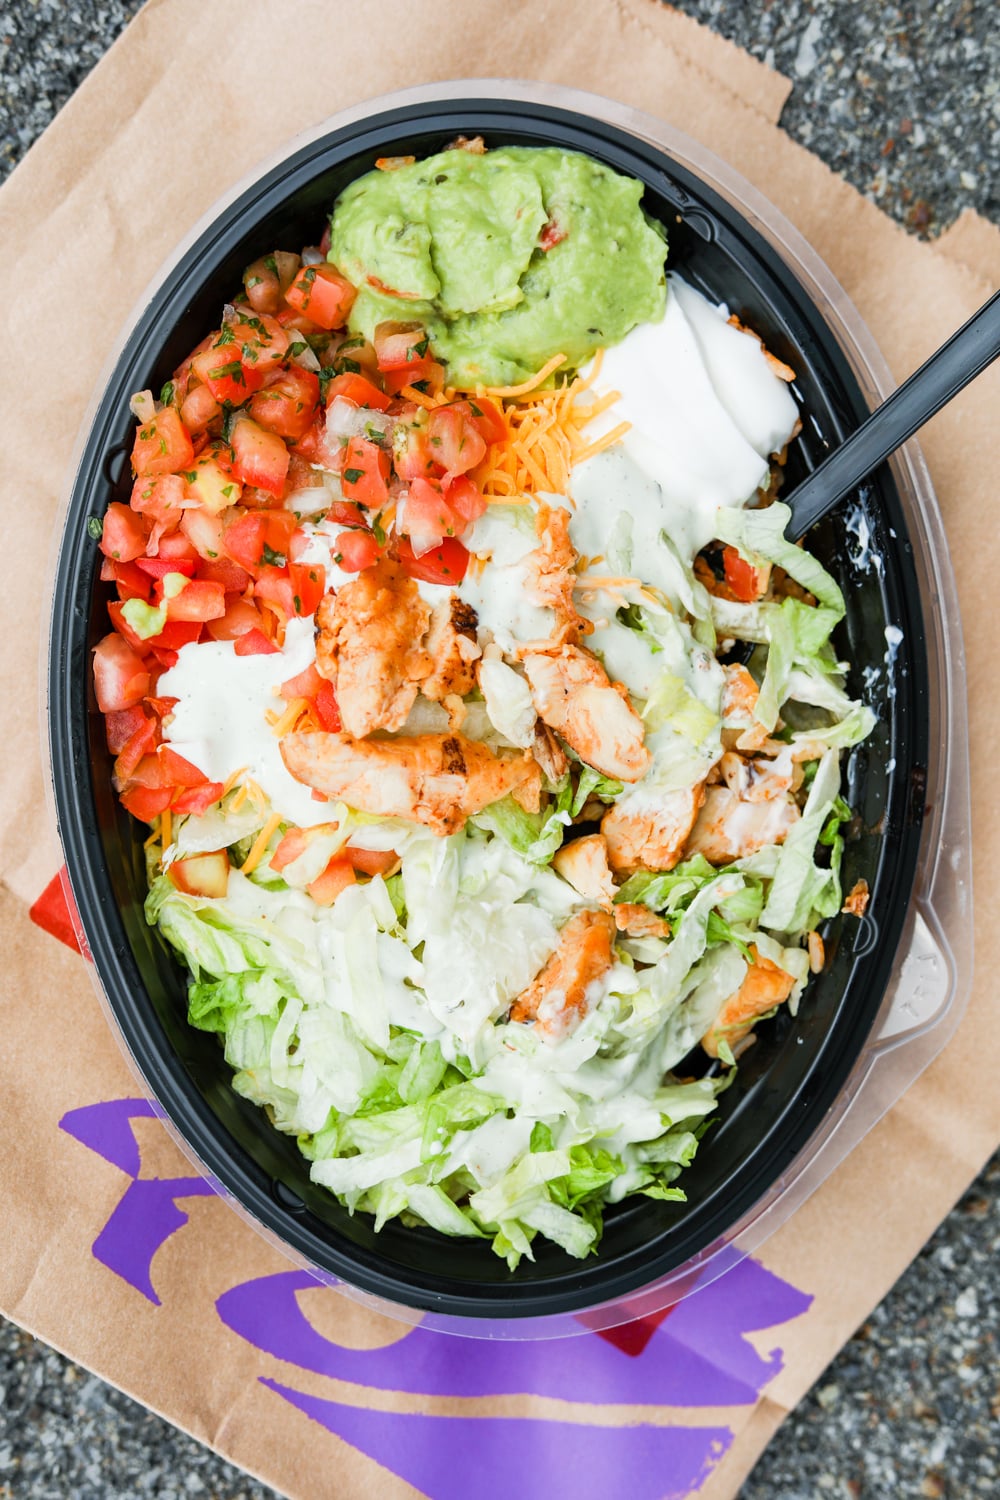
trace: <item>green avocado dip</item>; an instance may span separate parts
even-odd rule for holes
[[[437,358],[447,361],[449,383],[461,387],[510,385],[528,379],[556,354],[563,353],[568,368],[580,367],[598,348],[617,343],[639,322],[658,321],[665,311],[665,234],[640,209],[643,186],[585,155],[552,148],[506,147],[478,154],[457,147],[393,170],[374,170],[351,184],[333,206],[329,259],[359,290],[350,318],[350,330],[371,339],[378,323],[391,320],[423,323]]]

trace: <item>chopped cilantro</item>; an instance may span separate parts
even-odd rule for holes
[[[88,518],[87,525],[88,533],[91,538],[99,540],[103,534],[103,521],[98,517],[93,515]]]
[[[365,470],[357,468],[345,469],[343,475],[343,479],[350,484],[355,484],[361,481],[365,475]]]
[[[263,550],[262,559],[266,566],[284,567],[286,564],[286,555],[273,549],[265,543]]]

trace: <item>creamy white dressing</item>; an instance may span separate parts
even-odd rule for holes
[[[167,740],[210,779],[223,782],[243,768],[267,796],[273,810],[301,827],[323,821],[325,803],[315,801],[310,789],[291,776],[281,758],[279,742],[265,716],[268,709],[280,713],[286,704],[276,693],[282,683],[306,669],[315,658],[312,616],[288,621],[284,649],[278,653],[237,657],[232,642],[212,641],[189,644],[179,650],[177,663],[160,678],[158,692],[178,699],[164,733]]]
[[[533,602],[528,592],[528,579],[523,560],[539,545],[534,529],[533,513],[521,507],[491,506],[463,539],[472,553],[489,556],[490,560],[481,572],[470,570],[457,591],[459,598],[476,610],[480,632],[488,632],[505,651],[513,651],[518,643],[549,638],[555,626],[555,612]]]

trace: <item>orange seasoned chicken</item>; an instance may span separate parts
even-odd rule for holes
[[[614,900],[615,888],[609,862],[606,842],[602,834],[592,834],[571,841],[560,848],[552,858],[553,868],[583,897],[610,911]]]
[[[591,1002],[589,987],[607,972],[614,960],[612,945],[616,930],[613,918],[604,911],[586,910],[572,917],[560,931],[558,946],[538,975],[514,1002],[508,1019],[515,1022],[534,1022],[540,1032],[554,1038],[564,1035],[584,1018]]]
[[[617,929],[635,937],[644,937],[669,938],[671,934],[670,923],[642,904],[623,902],[615,905],[614,914]]]
[[[440,701],[450,694],[464,696],[476,687],[475,664],[482,654],[477,641],[477,615],[473,608],[453,594],[434,608],[423,647],[432,664],[431,673],[420,682],[420,691],[429,699]]]
[[[316,662],[319,672],[334,684],[342,722],[347,733],[359,739],[377,729],[392,731],[401,728],[415,700],[419,685],[430,674],[433,662],[421,644],[429,626],[430,610],[421,598],[414,582],[391,560],[384,557],[334,594],[325,595],[317,610]]]
[[[522,660],[536,709],[542,720],[559,734],[584,761],[606,775],[627,782],[637,782],[647,771],[652,760],[644,745],[644,725],[631,706],[624,686],[611,683],[603,666],[593,654],[577,646],[564,645],[549,653],[529,652]]]
[[[601,828],[607,843],[610,863],[617,872],[642,868],[667,871],[677,864],[706,795],[705,785],[700,784],[690,788],[643,797],[642,810],[630,810],[627,799],[612,806],[602,819]]]
[[[712,864],[723,865],[752,854],[769,844],[782,844],[801,814],[795,803],[782,796],[763,801],[743,800],[737,792],[724,785],[707,787],[702,808],[684,850],[685,858],[700,853]]]
[[[746,667],[739,664],[725,666],[725,679],[721,707],[723,721],[722,742],[727,749],[735,748],[744,751],[754,751],[769,741],[769,730],[753,717],[759,694],[758,685]]]
[[[428,734],[396,739],[358,741],[349,735],[318,732],[293,732],[281,739],[280,748],[285,765],[295,778],[330,798],[341,799],[357,811],[415,820],[442,836],[458,831],[470,815],[510,793],[528,811],[538,810],[541,788],[541,770],[529,754],[507,757],[496,755],[486,746],[455,733]]]
[[[553,645],[577,642],[581,634],[589,633],[594,627],[576,611],[573,597],[576,578],[574,567],[578,557],[569,536],[570,512],[560,507],[551,508],[541,503],[536,516],[536,531],[540,541],[540,546],[526,556],[523,563],[526,589],[535,603],[552,609],[556,615],[556,624],[551,637]]]
[[[740,987],[724,1004],[713,1025],[702,1039],[702,1047],[709,1056],[717,1057],[720,1043],[726,1041],[731,1048],[748,1034],[755,1020],[789,998],[796,981],[794,977],[769,960],[760,955],[755,945],[751,945],[749,951],[754,958]]]

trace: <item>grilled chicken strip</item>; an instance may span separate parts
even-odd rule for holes
[[[642,868],[669,871],[679,860],[706,795],[704,784],[644,798],[642,810],[630,810],[628,799],[613,805],[602,819],[601,829],[607,843],[609,859],[614,871],[621,872]]]
[[[529,652],[522,660],[534,703],[542,720],[559,734],[584,761],[606,775],[627,782],[639,781],[652,763],[644,744],[644,726],[629,702],[625,687],[611,683],[604,668],[593,654],[577,646],[565,645],[546,653]]]
[[[423,643],[423,650],[432,662],[432,671],[420,684],[420,691],[429,699],[440,701],[451,694],[463,697],[476,687],[475,664],[482,654],[477,639],[477,615],[473,608],[453,594],[433,610],[427,635]]]
[[[769,844],[781,844],[801,815],[795,803],[783,797],[762,801],[748,801],[724,784],[707,787],[702,808],[684,850],[685,858],[700,852],[711,864],[721,865],[752,854]]]
[[[534,1021],[539,1031],[554,1038],[564,1035],[584,1018],[590,1005],[589,987],[607,972],[614,960],[612,945],[616,930],[613,918],[604,911],[585,910],[572,917],[561,930],[558,946],[538,975],[513,1003],[509,1019],[515,1022]]]
[[[740,987],[724,1004],[713,1025],[702,1039],[702,1047],[710,1057],[717,1057],[720,1043],[724,1041],[732,1048],[748,1034],[755,1020],[789,998],[796,981],[793,976],[759,954],[755,945],[751,945],[750,950],[753,960]]]
[[[357,810],[385,816],[397,816],[420,822],[442,837],[458,831],[470,815],[510,793],[528,811],[538,811],[541,788],[541,770],[529,754],[501,758],[488,748],[457,733],[427,734],[391,740],[356,740],[349,735],[318,732],[293,732],[281,739],[280,748],[285,765],[295,778],[329,797],[340,799]]]
[[[342,722],[347,733],[359,739],[379,728],[391,732],[402,726],[413,704],[420,684],[431,674],[434,663],[421,645],[430,621],[430,608],[420,597],[416,584],[391,560],[384,557],[334,594],[327,594],[317,609],[316,661],[319,672],[334,684]]]

